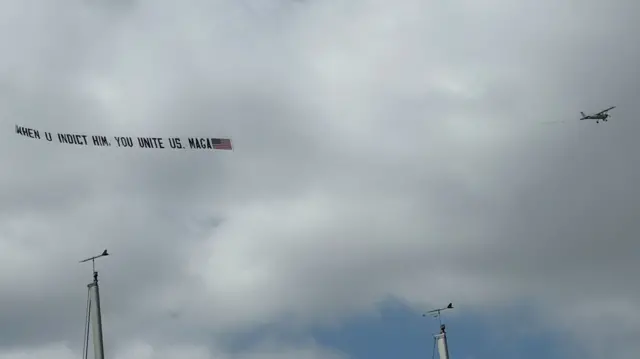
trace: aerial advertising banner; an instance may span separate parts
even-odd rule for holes
[[[149,149],[182,149],[205,150],[233,150],[232,141],[228,138],[191,137],[184,139],[176,137],[163,138],[159,137],[139,137],[117,136],[109,137],[101,135],[91,135],[71,133],[59,133],[53,134],[49,132],[40,131],[36,129],[15,125],[15,132],[19,135],[34,139],[71,145],[82,146],[138,148]]]

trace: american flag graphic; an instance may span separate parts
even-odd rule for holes
[[[232,150],[232,143],[230,139],[212,139],[213,141],[213,148],[219,150]]]

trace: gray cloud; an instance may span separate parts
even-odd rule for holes
[[[100,264],[108,346],[121,355],[172,357],[181,348],[194,357],[229,354],[224,345],[210,345],[211,339],[284,319],[297,326],[336,322],[349,315],[375,311],[375,303],[389,295],[399,296],[419,307],[452,299],[473,312],[526,299],[595,355],[606,339],[618,341],[617,359],[637,350],[635,342],[617,335],[604,336],[598,306],[607,305],[611,323],[624,319],[625,330],[636,334],[639,293],[631,284],[638,268],[636,167],[635,160],[638,42],[633,40],[638,5],[629,1],[586,4],[543,2],[510,5],[455,1],[444,6],[415,1],[396,3],[376,1],[277,3],[262,8],[248,2],[194,2],[187,5],[161,1],[38,3],[24,0],[0,4],[2,57],[0,61],[0,111],[4,130],[0,255],[0,347],[63,358],[79,353],[84,287],[91,274],[76,261],[106,247],[114,254]],[[232,136],[237,147],[231,154],[66,146],[21,138],[12,132],[15,123],[48,131],[130,136]],[[283,343],[271,349],[253,348],[256,353],[308,350],[309,358],[334,357],[313,344]],[[618,106],[609,124],[577,123],[579,111],[595,111],[610,104]],[[567,120],[553,127],[540,122]]]

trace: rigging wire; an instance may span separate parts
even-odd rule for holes
[[[84,327],[85,327],[83,342],[83,359],[88,359],[89,334],[90,328],[90,319],[91,299],[91,295],[90,288],[88,288],[88,290],[86,312]]]
[[[432,359],[435,359],[436,347],[437,340],[434,336],[433,338],[433,344],[432,355]]]

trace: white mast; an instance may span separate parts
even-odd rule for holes
[[[438,347],[439,357],[441,359],[449,359],[448,343],[447,342],[446,331],[445,326],[443,323],[440,328],[441,328],[441,332],[433,337],[435,338]]]
[[[422,315],[430,314],[438,318],[440,325],[440,333],[434,335],[434,352],[433,354],[435,358],[435,346],[437,345],[439,355],[439,359],[449,359],[449,354],[447,338],[446,331],[446,325],[442,324],[441,317],[441,311],[454,308],[451,302],[447,307],[432,310]]]
[[[109,255],[106,249],[101,255],[92,257],[79,262],[82,263],[91,260],[93,267],[93,281],[87,285],[88,289],[87,318],[86,316],[85,337],[84,348],[83,353],[84,359],[88,359],[88,350],[89,324],[92,324],[92,328],[94,352],[94,359],[104,359],[104,352],[102,326],[100,301],[98,279],[98,273],[95,269],[95,259]],[[95,320],[91,323],[91,316]]]

